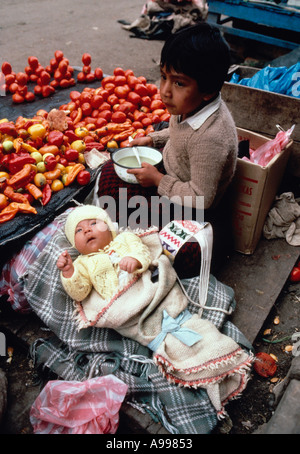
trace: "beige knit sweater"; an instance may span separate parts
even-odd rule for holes
[[[158,187],[158,193],[170,198],[174,196],[192,196],[193,206],[196,207],[196,196],[204,196],[204,209],[215,207],[227,188],[235,172],[238,146],[236,128],[231,115],[225,103],[222,100],[219,109],[210,116],[199,129],[195,130],[186,122],[180,122],[179,116],[171,116],[169,127],[161,131],[150,133],[155,148],[163,148],[163,161],[167,175],[163,176]]]

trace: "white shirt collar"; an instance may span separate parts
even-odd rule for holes
[[[221,101],[221,94],[219,94],[217,98],[192,116],[183,121],[186,122],[195,130],[199,129],[206,120],[219,108]]]

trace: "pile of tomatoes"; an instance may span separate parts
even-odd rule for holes
[[[74,90],[70,93],[70,102],[59,108],[70,112],[70,117],[76,127],[80,127],[82,131],[82,136],[86,142],[99,142],[103,147],[114,148],[121,148],[129,145],[128,136],[137,137],[145,135],[154,130],[154,125],[164,121],[169,121],[170,115],[161,99],[159,91],[155,84],[148,83],[144,76],[137,77],[132,70],[125,70],[117,66],[112,75],[102,78],[101,86],[97,88],[85,87],[82,92]]]
[[[70,101],[54,110],[64,118],[64,126],[55,128],[50,120],[52,112],[41,109],[31,118],[18,117],[15,122],[4,119],[0,120],[0,224],[10,220],[18,213],[37,213],[36,204],[44,206],[49,202],[53,194],[76,182],[82,186],[90,182],[90,173],[86,166],[86,154],[93,150],[104,151],[108,148],[121,148],[129,145],[129,137],[141,137],[153,131],[156,123],[168,121],[170,116],[163,103],[156,85],[147,82],[146,78],[142,76],[137,77],[132,70],[124,70],[119,67],[114,70],[113,75],[102,78],[101,85],[95,89],[86,85],[82,91],[72,90],[70,94]],[[89,68],[85,68],[85,75],[91,74]],[[100,77],[102,71],[99,67],[98,76]],[[85,56],[85,62],[90,61]]]

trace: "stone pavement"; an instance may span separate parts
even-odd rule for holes
[[[299,404],[300,400],[300,355],[294,357],[287,375],[283,381],[279,383],[279,385],[273,389],[276,399],[276,409],[273,415],[269,421],[258,429],[255,433],[258,434],[300,434],[300,408]]]

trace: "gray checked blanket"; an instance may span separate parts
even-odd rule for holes
[[[123,337],[112,329],[91,327],[79,331],[72,316],[74,310],[73,301],[66,294],[62,286],[56,263],[58,257],[63,250],[67,249],[74,260],[77,254],[69,244],[62,230],[59,230],[23,276],[25,296],[32,309],[55,335],[49,340],[38,340],[32,345],[31,352],[37,364],[48,368],[64,380],[84,380],[101,375],[114,374],[128,385],[127,401],[143,412],[148,412],[155,421],[159,421],[172,434],[209,434],[216,426],[218,421],[216,412],[205,390],[180,387],[170,383],[164,378],[152,360],[152,353],[149,349],[130,339]],[[236,304],[233,291],[211,275],[208,290],[207,306],[216,307],[226,311],[234,310]],[[246,350],[253,348],[241,332],[228,320],[225,312],[204,309],[202,317],[210,321],[223,333],[231,337]],[[195,303],[199,295],[199,278],[180,280],[190,299],[188,308],[191,313],[197,313],[200,307]]]

